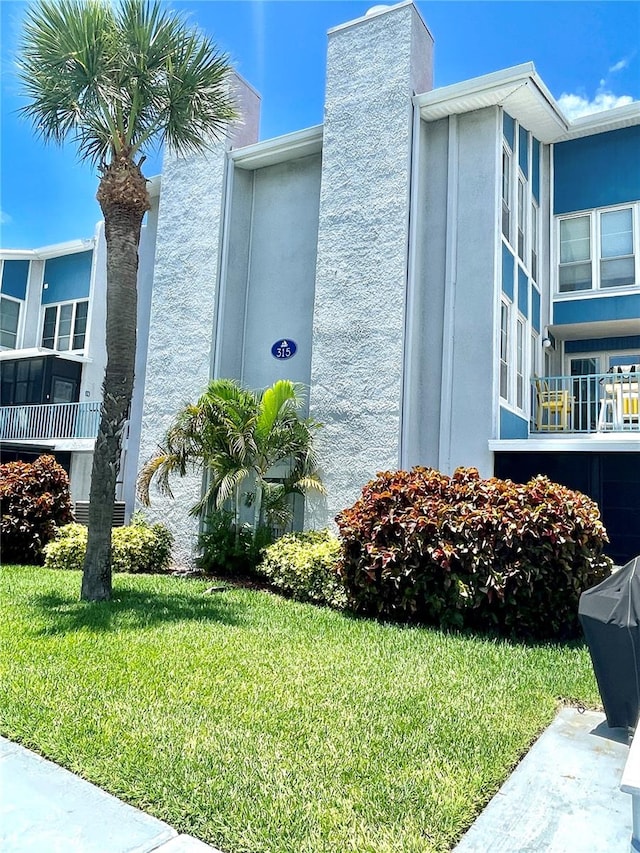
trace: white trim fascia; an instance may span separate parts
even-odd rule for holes
[[[488,444],[490,451],[533,452],[629,452],[640,453],[640,432],[618,433],[594,433],[587,435],[570,434],[565,436],[560,436],[520,439],[489,440]]]
[[[581,117],[569,122],[569,128],[565,139],[571,139],[582,136],[605,132],[629,126],[640,124],[640,101],[635,101],[629,104]]]
[[[65,360],[83,363],[90,363],[94,360],[87,356],[80,355],[65,351],[60,351],[39,347],[4,350],[0,351],[0,361],[32,358],[46,356],[54,356]]]
[[[238,168],[251,170],[319,153],[322,149],[323,133],[323,125],[318,125],[239,148],[230,150],[229,155]]]
[[[492,360],[493,366],[491,384],[491,397],[493,401],[491,422],[492,426],[492,435],[500,436],[500,338],[501,334],[500,321],[502,294],[502,256],[503,250],[502,227],[502,159],[504,143],[501,125],[503,118],[501,109],[496,109],[496,136],[495,159],[496,188],[494,194],[494,230],[496,237],[494,249],[494,283],[493,322],[493,349]]]
[[[2,439],[2,444],[8,446],[14,446],[27,445],[30,447],[56,450],[61,451],[84,452],[93,452],[95,445],[95,439]]]
[[[95,248],[95,237],[84,239],[78,239],[59,244],[55,244],[36,249],[27,250],[15,249],[0,249],[0,255],[3,259],[10,260],[18,259],[37,260],[44,260],[91,250]]]

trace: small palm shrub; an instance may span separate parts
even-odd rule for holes
[[[73,518],[68,476],[65,470],[58,464],[53,456],[43,455],[31,463],[19,462],[6,463],[0,466],[0,499],[2,551],[2,558],[5,563],[41,564],[43,559],[43,548],[53,537],[58,527],[69,523]]]
[[[196,562],[198,567],[207,574],[229,576],[250,576],[255,574],[256,567],[261,558],[264,547],[274,541],[269,527],[260,527],[255,535],[249,524],[236,526],[233,513],[221,508],[210,513],[205,519],[199,539],[199,545],[201,553]]]
[[[336,518],[343,540],[341,572],[350,605],[356,611],[404,620],[417,620],[445,627],[494,629],[505,635],[536,638],[564,638],[579,635],[578,600],[581,592],[601,581],[610,573],[611,561],[602,553],[607,537],[594,501],[540,476],[523,485],[497,479],[482,480],[475,468],[459,469],[450,477],[432,469],[416,468],[412,470],[382,473],[365,486],[354,506],[341,512]]]
[[[169,530],[162,524],[149,525],[141,515],[135,513],[129,525],[112,529],[112,569],[116,572],[138,573],[167,571],[171,562],[171,549],[173,542],[173,537]],[[82,571],[85,557],[87,540],[87,527],[73,522],[61,528],[54,539],[45,547],[45,568]]]
[[[265,549],[263,560],[258,567],[258,573],[265,578],[274,586],[299,600],[341,608],[346,605],[346,593],[337,571],[341,548],[340,541],[327,530],[298,533],[287,534]]]

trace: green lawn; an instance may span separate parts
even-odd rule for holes
[[[101,604],[79,604],[79,574],[24,567],[4,567],[0,576],[0,731],[188,833],[234,853],[420,853],[450,849],[541,730],[552,720],[560,697],[596,704],[598,696],[587,652],[581,647],[532,647],[358,620],[256,591],[237,589],[203,595],[210,582],[151,576],[115,576],[115,600]]]

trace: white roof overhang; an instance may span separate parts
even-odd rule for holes
[[[430,122],[452,115],[460,114],[494,106],[503,107],[509,115],[529,130],[543,143],[552,143],[640,124],[640,102],[590,115],[573,121],[567,119],[537,73],[532,62],[434,90],[414,97],[414,103],[420,110],[422,120]]]

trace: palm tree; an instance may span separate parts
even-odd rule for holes
[[[107,311],[106,334],[107,365],[104,378],[101,421],[94,451],[90,498],[88,543],[80,597],[86,600],[103,600],[111,597],[111,525],[122,434],[128,414],[133,389],[136,333],[138,247],[143,216],[151,206],[141,166],[150,147],[166,144],[179,155],[206,149],[214,140],[222,137],[236,113],[228,79],[231,68],[226,57],[218,52],[211,40],[186,25],[181,15],[161,9],[159,3],[142,0],[41,0],[27,10],[20,48],[19,75],[29,103],[22,109],[44,141],[62,144],[71,139],[77,146],[80,157],[97,167],[100,176],[97,198],[104,216],[107,257]]]
[[[211,508],[218,510],[228,503],[232,506],[236,531],[238,527],[242,489],[248,486],[253,489],[253,527],[255,536],[267,516],[282,510],[284,497],[292,493],[303,494],[311,490],[324,494],[324,488],[317,471],[317,458],[314,447],[314,435],[320,425],[313,420],[300,417],[303,398],[301,386],[282,379],[260,393],[241,388],[234,380],[218,379],[210,382],[205,392],[195,404],[189,404],[179,411],[156,455],[143,466],[138,482],[138,492],[142,502],[148,506],[150,485],[154,477],[161,492],[171,497],[170,479],[172,475],[185,476],[189,469],[202,470],[206,475],[207,486],[202,497],[190,510],[192,515],[201,515]],[[282,483],[273,484],[267,480],[268,473],[279,463],[286,463],[287,474]]]

